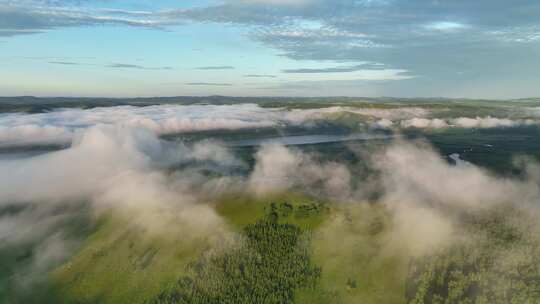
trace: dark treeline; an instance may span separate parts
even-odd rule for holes
[[[37,113],[41,113],[60,108],[74,108],[89,109],[99,107],[109,107],[130,105],[133,106],[146,106],[171,104],[182,105],[204,104],[221,105],[251,103],[256,103],[262,106],[287,106],[293,103],[299,103],[305,107],[315,106],[317,107],[326,102],[339,103],[348,103],[358,100],[358,98],[338,97],[321,98],[281,97],[239,97],[217,96],[187,96],[165,97],[123,98],[89,97],[44,97],[21,96],[17,97],[0,97],[0,113],[16,112]]]
[[[238,247],[219,254],[203,258],[190,265],[188,275],[181,278],[174,284],[161,293],[152,303],[158,304],[181,303],[199,304],[250,303],[293,303],[296,290],[303,288],[315,288],[321,274],[321,269],[313,264],[310,257],[309,235],[301,230],[298,226],[287,223],[279,223],[279,216],[288,216],[293,210],[293,206],[285,203],[278,206],[273,204],[264,219],[258,221],[245,227],[243,233],[245,238]],[[302,216],[311,212],[308,207],[304,207],[300,212]]]
[[[399,106],[420,106],[439,107],[456,106],[463,107],[468,109],[477,106],[493,107],[499,105],[504,105],[509,102],[516,106],[534,106],[540,100],[536,98],[515,100],[487,100],[465,99],[439,98],[358,97],[272,97],[240,97],[215,95],[217,96],[183,96],[161,97],[120,98],[98,97],[42,97],[26,96],[0,97],[0,113],[13,112],[40,113],[60,108],[79,108],[88,109],[98,107],[107,107],[127,105],[138,106],[144,106],[168,104],[188,105],[193,104],[205,104],[224,105],[229,104],[252,103],[270,107],[288,107],[292,105],[296,108],[326,107],[330,105],[360,105],[366,107],[375,106],[379,107],[384,106],[394,107]]]
[[[466,235],[471,236],[448,249],[426,258],[419,259],[411,264],[410,276],[408,280],[409,285],[407,295],[408,303],[413,304],[433,303],[438,304],[477,304],[540,303],[540,244],[532,229],[522,221],[528,217],[515,210],[505,208],[502,210],[492,211],[479,216],[472,216],[463,221]]]

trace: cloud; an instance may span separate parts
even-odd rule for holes
[[[122,15],[133,16],[151,16],[155,13],[151,11],[138,11],[121,9],[107,8],[103,8],[105,9],[101,9],[98,11],[105,13]]]
[[[510,27],[503,29],[498,29],[487,32],[495,38],[503,42],[510,43],[524,43],[522,44],[531,43],[540,40],[540,25],[531,25],[533,26]]]
[[[77,131],[100,125],[114,125],[118,124],[149,129],[158,134],[167,134],[180,132],[199,131],[221,129],[237,129],[275,126],[285,119],[285,114],[280,110],[262,108],[256,105],[249,104],[216,106],[208,105],[192,105],[188,106],[168,105],[141,107],[126,106],[102,108],[96,108],[87,110],[77,109],[68,109],[36,114],[13,113],[0,116],[0,146],[39,144],[58,143],[69,143]]]
[[[366,194],[371,191],[379,192],[379,201],[392,208],[410,207],[419,207],[424,210],[435,209],[439,211],[454,208],[475,211],[485,210],[504,203],[532,203],[535,197],[540,196],[540,188],[532,181],[515,180],[497,177],[486,170],[460,159],[458,155],[451,155],[455,161],[453,166],[427,144],[422,142],[409,142],[398,139],[389,144],[378,147],[366,155],[363,151],[358,154],[375,174],[366,176],[373,183],[364,180],[355,185],[350,168],[339,162],[323,161],[316,154],[304,153],[297,149],[275,144],[263,145],[255,155],[255,165],[248,181],[254,193],[265,194],[283,191],[297,190],[345,201],[349,200],[364,199]],[[372,187],[375,180],[378,186]],[[537,175],[529,174],[532,178]]]
[[[426,143],[397,140],[388,144],[370,149],[368,153],[360,151],[356,152],[366,165],[366,171],[354,172],[359,169],[342,163],[321,160],[316,154],[305,153],[298,150],[277,145],[266,145],[261,147],[255,156],[255,165],[249,177],[249,189],[260,195],[284,191],[298,191],[334,201],[357,203],[369,201],[385,206],[390,214],[391,223],[383,236],[381,245],[384,252],[398,252],[402,255],[418,257],[430,254],[444,248],[450,247],[458,241],[472,236],[461,230],[459,222],[464,214],[480,214],[486,211],[510,205],[516,208],[528,210],[532,208],[538,210],[534,203],[540,198],[537,167],[534,162],[526,161],[532,172],[523,178],[510,178],[497,176],[486,170],[462,160],[456,154],[451,157],[458,160],[451,164]],[[365,175],[359,181],[354,178],[355,174]]]
[[[162,67],[148,67],[139,65],[122,63],[114,63],[106,66],[106,67],[110,68],[121,69],[132,69],[151,70],[172,70],[173,68],[168,66]]]
[[[367,63],[353,66],[336,67],[326,68],[312,68],[290,69],[282,70],[283,73],[344,73],[355,72],[365,70],[383,70],[387,68],[381,64],[371,64]]]
[[[277,78],[277,76],[273,75],[257,74],[246,74],[248,75],[244,75],[244,77],[249,78]]]
[[[262,146],[255,156],[256,164],[250,176],[248,181],[250,189],[255,193],[259,195],[265,195],[271,193],[279,193],[285,191],[294,190],[315,195],[327,196],[336,199],[345,199],[350,193],[351,174],[345,165],[334,162],[321,163],[308,154],[279,145],[272,144]]]
[[[305,21],[274,27],[266,29],[259,29],[252,34],[254,38],[264,39],[264,36],[272,36],[281,38],[285,41],[289,39],[293,41],[296,39],[307,41],[311,41],[322,38],[331,39],[345,39],[358,44],[365,43],[366,47],[369,47],[369,35],[362,32],[356,32],[345,30],[340,30],[326,26],[312,26],[311,23],[307,23]],[[374,43],[370,47],[377,47]]]
[[[237,104],[233,105],[161,105],[140,107],[128,106],[121,106],[87,109],[62,109],[44,113],[31,114],[21,113],[6,113],[0,116],[0,147],[57,144],[69,144],[80,132],[97,125],[118,125],[146,128],[159,135],[212,130],[234,130],[308,124],[316,121],[331,120],[343,114],[353,114],[358,124],[366,125],[376,129],[394,129],[407,128],[430,129],[463,128],[488,128],[530,126],[539,125],[540,121],[535,118],[519,118],[528,116],[534,112],[529,111],[513,118],[479,117],[431,118],[442,113],[419,107],[399,107],[387,109],[337,106],[315,109],[266,108],[253,104]],[[189,85],[210,86],[225,86],[230,84],[222,83],[194,83]]]
[[[455,214],[493,209],[507,203],[523,206],[534,206],[540,197],[538,165],[530,161],[524,161],[529,173],[519,178],[500,177],[464,161],[450,163],[425,143],[396,141],[374,147],[368,153],[352,150],[362,161],[363,169],[342,160],[330,161],[315,153],[307,153],[280,145],[264,145],[254,154],[254,167],[242,176],[231,174],[239,167],[247,169],[233,152],[218,143],[204,141],[189,145],[162,141],[156,136],[160,131],[199,128],[259,126],[263,123],[298,122],[342,112],[378,117],[381,124],[389,124],[388,120],[430,115],[429,111],[417,108],[371,109],[336,107],[324,109],[299,110],[267,109],[252,105],[218,106],[195,106],[118,107],[87,110],[66,110],[35,115],[9,114],[0,118],[11,125],[32,123],[37,125],[58,124],[72,127],[86,125],[74,134],[73,144],[67,149],[24,159],[0,161],[0,206],[30,206],[14,216],[0,215],[0,240],[7,240],[11,243],[41,237],[36,248],[31,269],[17,270],[24,273],[43,273],[69,256],[75,246],[62,233],[62,220],[80,212],[83,205],[91,210],[90,214],[112,211],[127,217],[129,225],[142,225],[147,233],[178,234],[183,238],[220,237],[230,232],[225,222],[206,202],[231,192],[263,195],[274,192],[295,191],[338,202],[353,204],[372,203],[389,213],[390,224],[378,243],[386,251],[415,256],[429,254],[439,248],[452,245],[461,232]],[[204,174],[210,167],[215,174]]]
[[[459,160],[453,166],[428,145],[420,142],[406,142],[398,140],[392,144],[371,153],[371,168],[380,174],[370,177],[378,179],[378,192],[383,194],[378,201],[387,206],[393,215],[393,224],[391,233],[387,235],[387,246],[391,252],[404,249],[414,256],[422,256],[453,245],[459,239],[473,237],[460,230],[460,221],[464,214],[476,214],[510,205],[518,209],[536,209],[533,202],[540,197],[540,190],[536,177],[532,174],[523,179],[499,177],[486,170],[453,156]]]
[[[60,65],[80,65],[80,63],[64,61],[51,61],[47,63],[53,64]]]
[[[195,69],[200,70],[229,70],[236,69],[232,66],[205,66],[203,67],[198,67]]]
[[[440,21],[436,22],[430,23],[424,26],[425,29],[430,30],[444,32],[450,33],[457,32],[467,29],[469,26],[465,24],[457,22],[445,21]]]
[[[113,63],[107,64],[102,66],[106,68],[117,69],[129,69],[150,70],[173,70],[173,68],[169,66],[157,67],[152,67],[134,64],[124,63]],[[103,65],[93,63],[89,63],[70,61],[64,61],[56,60],[54,61],[50,61],[47,63],[51,64],[69,66],[101,66]],[[83,59],[95,59],[93,58],[80,58]],[[47,59],[45,58],[33,58],[36,59]]]
[[[8,145],[16,145],[14,146],[22,145],[45,144],[49,144],[66,143],[70,142],[74,134],[74,132],[62,126],[52,126],[48,125],[42,126],[34,124],[20,124],[12,127],[0,126],[0,146]]]
[[[210,178],[202,172],[212,170],[224,173],[230,168],[237,170],[245,165],[222,146],[214,142],[204,141],[189,145],[161,141],[155,134],[147,129],[127,126],[95,126],[78,133],[71,147],[60,151],[22,159],[0,160],[0,209],[11,206],[23,207],[20,213],[0,213],[0,241],[19,242],[52,234],[51,230],[72,213],[80,214],[89,206],[91,213],[112,211],[131,216],[130,224],[141,225],[155,232],[173,231],[165,218],[179,220],[174,226],[186,233],[193,229],[192,236],[205,235],[210,230],[216,237],[226,230],[221,219],[208,207],[200,203],[222,188],[233,190],[234,186],[227,186],[227,178]],[[165,170],[177,166],[174,175]],[[29,188],[28,180],[32,181]]]
[[[499,118],[488,116],[486,117],[462,117],[447,119],[441,119],[437,118],[433,119],[425,118],[415,118],[401,121],[401,126],[405,128],[435,129],[449,128],[453,127],[458,128],[479,128],[483,129],[488,128],[498,128],[522,126],[538,125],[539,121],[528,119],[519,119]]]
[[[335,113],[350,113],[390,119],[406,118],[427,115],[428,111],[420,108],[376,109],[363,108],[333,107],[318,109],[296,109],[290,110],[279,108],[264,108],[254,104],[241,104],[237,105],[163,105],[142,107],[124,106],[88,109],[64,109],[50,112],[35,114],[11,113],[0,115],[0,147],[45,144],[69,144],[78,132],[99,125],[121,125],[147,128],[159,135],[186,132],[222,129],[239,129],[273,127],[286,124],[297,125],[313,120],[324,119]],[[210,85],[206,83],[198,85]]]
[[[453,167],[426,144],[416,143],[399,142],[375,156],[375,166],[380,169],[383,174],[384,183],[388,193],[384,199],[387,203],[404,204],[419,204],[425,207],[446,205],[461,208],[476,208],[480,209],[487,208],[503,202],[512,202],[518,197],[528,194],[522,188],[530,185],[491,176],[489,172],[465,162],[459,162]]]
[[[396,70],[406,71],[418,77],[399,78],[397,82],[381,85],[371,84],[367,89],[378,95],[393,96],[434,96],[500,98],[539,94],[536,88],[539,60],[524,61],[537,51],[540,5],[529,0],[523,0],[510,4],[501,0],[482,0],[472,3],[461,1],[455,3],[419,0],[405,1],[332,1],[328,0],[294,1],[268,0],[253,1],[231,0],[218,3],[188,8],[170,7],[164,10],[132,11],[122,9],[98,8],[87,5],[68,5],[64,1],[49,2],[37,1],[9,2],[0,6],[0,36],[9,36],[38,33],[70,27],[108,25],[173,30],[173,25],[196,22],[211,22],[236,25],[244,29],[249,38],[277,51],[282,56],[295,60],[349,64],[365,61],[381,63]],[[354,91],[358,95],[365,89]],[[494,86],[506,89],[493,90]]]
[[[135,27],[158,28],[168,22],[158,17],[144,19],[148,16],[137,16],[125,17],[125,13],[119,14],[115,12],[101,13],[89,8],[83,9],[64,6],[58,6],[34,3],[8,4],[0,4],[0,36],[13,36],[23,34],[32,34],[39,33],[60,28],[87,26],[114,25],[119,25]]]
[[[391,128],[394,124],[390,119],[383,118],[372,124],[372,127],[376,129],[387,129]]]
[[[22,35],[37,34],[42,33],[45,31],[39,30],[34,30],[14,29],[0,29],[0,37],[12,37]]]
[[[28,158],[12,160],[0,160],[0,210],[16,210],[0,213],[0,250],[23,245],[32,249],[29,266],[15,268],[9,282],[16,281],[16,288],[30,287],[33,282],[45,279],[48,271],[56,267],[72,254],[78,240],[71,230],[74,221],[83,227],[85,219],[91,222],[103,212],[127,219],[126,225],[141,228],[147,236],[183,235],[182,240],[187,242],[205,237],[210,243],[227,237],[229,230],[223,220],[204,202],[221,189],[234,189],[225,178],[210,178],[202,173],[210,167],[197,165],[198,163],[211,164],[216,168],[226,168],[230,166],[243,166],[239,161],[221,146],[210,142],[201,142],[191,146],[162,142],[151,132],[145,129],[117,126],[96,126],[81,132],[71,147],[64,150]],[[164,169],[179,166],[185,170],[177,169],[173,175]]]
[[[459,127],[468,128],[485,128],[506,127],[511,127],[515,126],[519,124],[527,124],[527,121],[514,121],[510,119],[504,118],[496,118],[488,116],[483,118],[482,117],[470,118],[465,117],[457,118],[452,120],[452,124]]]
[[[251,30],[250,38],[278,51],[281,55],[293,60],[323,62],[351,63],[363,61],[376,62],[419,76],[400,79],[394,83],[379,85],[372,84],[367,88],[375,96],[433,96],[503,98],[539,94],[534,85],[538,66],[519,59],[526,58],[537,49],[538,19],[534,17],[540,12],[540,5],[525,0],[512,4],[501,0],[451,3],[419,0],[409,1],[340,1],[318,0],[301,7],[287,7],[275,5],[269,11],[268,6],[238,1],[229,1],[221,4],[178,12],[177,17],[202,22],[231,23],[246,26]],[[311,90],[297,87],[297,91],[309,94]],[[352,95],[362,94],[365,88],[355,90]],[[495,86],[505,87],[505,91],[489,89]]]
[[[401,126],[405,128],[427,128],[436,129],[445,128],[449,127],[448,123],[444,120],[440,119],[415,118],[414,118],[411,119],[402,121]]]
[[[123,128],[115,129],[111,127],[92,129],[80,135],[76,140],[73,148],[44,156],[40,156],[30,161],[24,161],[2,162],[3,173],[14,169],[12,179],[5,175],[0,178],[6,182],[2,187],[0,198],[0,204],[32,202],[41,198],[53,202],[82,199],[89,196],[103,186],[99,180],[108,176],[114,176],[124,170],[143,170],[147,165],[147,160],[142,152],[137,150],[141,142],[150,141],[154,146],[158,143],[149,132],[138,132]],[[62,160],[72,164],[72,166],[64,166],[63,170],[55,174],[50,174],[49,170]],[[24,186],[24,179],[32,175],[33,183],[32,191],[21,191]],[[84,179],[68,179],[78,172],[86,172]],[[95,167],[89,160],[83,161],[86,157],[92,158],[101,165]],[[69,187],[64,190],[61,189],[62,185]]]
[[[193,82],[191,83],[186,83],[186,85],[195,86],[233,86],[233,84],[229,83],[222,83],[204,82]]]
[[[301,97],[340,96],[359,97],[380,96],[389,82],[393,82],[400,83],[404,80],[412,80],[420,76],[413,74],[409,71],[404,70],[384,69],[376,69],[372,70],[362,70],[352,73],[333,73],[329,72],[309,71],[309,73],[288,73],[289,81],[283,81],[266,85],[258,89],[273,90],[279,92],[284,91],[288,93],[279,93],[289,96],[298,96],[294,94],[290,95],[290,91],[298,91]]]
[[[240,0],[236,2],[238,2],[248,4],[257,4],[268,5],[287,6],[300,6],[307,5],[313,2],[313,0]]]

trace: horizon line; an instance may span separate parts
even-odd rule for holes
[[[85,96],[54,96],[24,95],[0,96],[0,99],[17,98],[53,99],[109,99],[114,100],[157,99],[188,98],[227,98],[231,99],[236,98],[246,99],[250,98],[259,99],[284,99],[288,98],[301,99],[337,99],[341,98],[346,99],[395,99],[418,100],[436,99],[443,100],[472,100],[495,101],[509,101],[532,100],[538,99],[540,102],[540,96],[508,98],[493,98],[471,97],[454,97],[434,96],[420,97],[380,96],[375,96],[371,97],[367,96],[349,96],[345,95],[341,96],[289,96],[285,95],[273,96],[248,96],[226,95],[215,94],[213,95],[180,95],[158,96],[141,96],[131,97]]]

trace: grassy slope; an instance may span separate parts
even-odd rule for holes
[[[170,238],[164,239],[146,237],[144,231],[128,225],[121,220],[112,217],[105,220],[95,234],[90,237],[78,254],[52,274],[53,279],[58,287],[60,295],[70,303],[141,303],[159,293],[164,286],[178,277],[188,262],[196,258],[205,248],[208,244],[206,240],[199,240],[187,242],[181,238],[175,239]]]
[[[144,231],[129,226],[121,220],[109,216],[88,240],[78,254],[52,274],[62,298],[71,303],[141,303],[156,296],[166,286],[182,275],[188,265],[209,248],[209,241],[201,239],[188,242],[180,238],[158,239],[154,237],[146,237]],[[404,262],[395,257],[381,253],[381,243],[384,237],[385,215],[381,208],[358,204],[327,209],[320,213],[302,217],[291,215],[279,220],[294,224],[313,234],[313,256],[315,264],[322,267],[322,279],[316,291],[298,291],[297,303],[329,303],[358,303],[359,299],[364,303],[404,303]],[[296,207],[314,202],[303,196],[292,194],[280,194],[261,199],[239,195],[226,197],[215,205],[216,211],[237,231],[263,217],[271,202],[288,202]]]
[[[59,296],[71,303],[141,303],[156,296],[168,284],[182,275],[188,264],[193,261],[209,248],[211,242],[206,239],[187,240],[180,235],[176,238],[169,237],[160,239],[146,236],[145,232],[135,227],[128,225],[126,221],[116,217],[108,216],[101,224],[94,234],[89,237],[79,252],[67,263],[53,272],[52,277],[58,290]],[[216,210],[238,231],[247,224],[253,223],[264,215],[264,211],[272,201],[290,201],[298,204],[309,201],[297,195],[287,194],[259,200],[254,198],[239,196],[230,196],[216,203]],[[291,217],[291,221],[303,228],[313,228],[323,221],[322,217],[314,217],[295,219]]]
[[[284,202],[288,202],[295,207],[305,204],[313,203],[314,201],[308,197],[292,193],[285,193],[265,196],[264,198],[260,198],[241,195],[236,196],[232,195],[224,198],[216,204],[216,211],[222,216],[234,227],[239,230],[249,224],[255,223],[259,219],[263,218],[265,214],[265,210],[269,207],[272,202],[280,203]],[[293,224],[298,226],[304,230],[313,230],[319,227],[324,221],[327,216],[326,212],[302,218],[291,216],[285,218],[280,218],[281,221]]]
[[[299,303],[405,303],[405,280],[407,273],[406,267],[407,263],[398,253],[389,253],[384,250],[385,231],[388,220],[382,208],[365,204],[345,205],[334,209],[330,219],[314,234],[313,247],[314,263],[322,267],[321,287],[315,292],[311,291],[300,293],[297,298]]]

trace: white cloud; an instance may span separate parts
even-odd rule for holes
[[[380,129],[387,129],[391,128],[394,125],[393,122],[389,119],[384,118],[380,120],[373,124],[372,125],[373,128]]]
[[[301,6],[309,4],[313,2],[313,0],[235,0],[237,1],[244,4],[259,4],[268,5],[287,6]],[[234,1],[229,1],[232,2],[236,2]]]
[[[73,136],[73,132],[63,127],[53,126],[41,126],[33,124],[23,124],[10,127],[0,125],[0,147],[3,143],[8,144],[20,145],[38,143],[45,144],[63,142],[69,142]]]
[[[275,126],[283,116],[280,110],[265,109],[254,105],[210,106],[203,106],[197,105],[187,106],[164,105],[160,106],[139,107],[125,106],[92,109],[88,110],[76,109],[65,109],[46,113],[34,114],[15,113],[0,116],[0,146],[51,143],[69,143],[77,131],[98,125],[118,125],[147,128],[158,134],[165,134],[178,132],[197,131],[220,129],[238,129]]]
[[[392,233],[388,235],[388,245],[392,250],[407,249],[412,255],[422,255],[431,253],[441,247],[450,246],[456,238],[468,237],[460,229],[457,218],[464,213],[472,214],[509,204],[517,208],[533,209],[537,210],[536,202],[540,196],[538,175],[529,174],[523,179],[514,179],[495,176],[490,172],[465,161],[459,160],[452,166],[427,144],[398,141],[388,147],[374,154],[372,168],[379,172],[382,197],[380,201],[391,210],[393,217]],[[538,174],[538,166],[530,170]]]
[[[286,114],[286,119],[293,122],[300,123],[310,119],[322,119],[327,118],[333,114],[340,113],[350,113],[372,117],[382,119],[392,120],[405,119],[415,117],[423,117],[429,114],[431,111],[421,108],[415,107],[387,109],[365,108],[343,107],[336,106],[338,107],[332,107],[317,109],[294,109],[287,113]]]
[[[236,162],[223,148],[211,143],[203,142],[191,147],[163,142],[148,130],[129,127],[95,126],[79,133],[71,148],[30,158],[11,160],[0,160],[0,208],[8,206],[20,206],[22,211],[0,215],[0,247],[32,241],[36,247],[31,265],[17,270],[13,277],[25,284],[39,278],[73,251],[70,240],[59,234],[66,226],[66,222],[75,218],[94,215],[112,211],[121,218],[126,218],[128,224],[144,228],[142,233],[181,236],[182,241],[203,238],[211,242],[226,238],[229,232],[225,223],[209,206],[203,203],[216,189],[232,189],[226,179],[216,178],[212,179],[199,173],[196,167],[176,171],[174,175],[162,169],[182,161],[190,163],[196,161],[215,162],[224,166]]]
[[[0,115],[0,146],[8,146],[55,143],[69,143],[77,132],[98,125],[115,125],[146,128],[159,135],[164,134],[222,129],[241,129],[271,127],[286,124],[301,124],[314,119],[323,119],[334,113],[346,112],[392,119],[427,115],[428,111],[420,108],[378,109],[369,109],[346,107],[333,107],[318,109],[300,109],[290,110],[279,108],[263,108],[254,104],[241,104],[239,105],[165,105],[141,107],[125,106],[102,108],[96,108],[87,110],[77,109],[65,109],[51,112],[36,114],[12,113]]]
[[[430,23],[424,26],[425,29],[432,30],[442,32],[456,32],[464,30],[469,28],[470,26],[469,25],[457,22],[447,21],[440,21],[436,22]]]
[[[345,165],[335,162],[318,162],[311,155],[279,145],[271,145],[263,145],[255,156],[256,160],[256,164],[249,178],[249,189],[255,193],[262,195],[270,193],[294,190],[313,194],[319,197],[324,196],[328,196],[338,200],[344,200],[350,196],[351,190],[351,174]]]
[[[529,119],[519,119],[499,118],[489,116],[485,117],[464,117],[443,119],[435,118],[432,119],[428,118],[414,118],[400,121],[401,127],[406,128],[432,129],[455,128],[480,128],[480,129],[522,126],[534,125],[538,125],[540,121]]]
[[[540,40],[540,26],[529,26],[527,27],[513,27],[496,30],[488,32],[487,34],[492,36],[499,40],[504,42],[515,43],[528,43],[535,42]]]
[[[71,204],[75,201],[89,200],[95,209],[116,209],[129,215],[130,220],[155,232],[180,234],[184,237],[220,235],[228,230],[222,219],[203,202],[212,193],[220,194],[238,189],[261,194],[276,191],[296,190],[322,197],[327,196],[337,201],[363,202],[373,182],[380,184],[380,202],[390,209],[393,221],[386,245],[405,248],[416,255],[429,253],[434,247],[449,245],[457,230],[453,218],[444,211],[472,211],[495,207],[506,202],[517,204],[537,202],[540,195],[537,172],[522,180],[497,177],[484,170],[462,161],[450,166],[437,152],[425,145],[398,141],[383,149],[372,153],[366,165],[377,173],[368,180],[357,180],[349,166],[336,162],[319,160],[316,156],[278,145],[262,146],[255,156],[255,166],[249,176],[216,178],[198,174],[196,168],[182,169],[173,173],[163,172],[163,168],[182,160],[209,161],[224,165],[236,163],[234,156],[218,145],[204,142],[191,147],[178,145],[170,146],[157,138],[155,133],[143,128],[101,125],[91,127],[76,134],[73,146],[68,149],[24,160],[0,161],[0,206],[18,203],[32,203],[41,207],[54,206],[60,202]],[[52,217],[25,213],[21,218],[0,218],[0,238],[12,237],[14,231],[26,234],[46,232],[47,221],[54,221]],[[53,235],[39,247],[36,267],[63,259],[69,246]],[[347,109],[389,117],[400,115],[390,110],[364,109]],[[322,115],[345,109],[336,107],[323,111]],[[306,117],[322,114],[313,110],[303,113]],[[409,109],[404,115],[419,114]],[[380,118],[387,124],[389,118]]]
[[[405,128],[431,128],[435,129],[444,128],[448,127],[448,126],[447,122],[441,119],[437,119],[417,118],[413,118],[411,119],[402,121],[401,126]]]
[[[386,109],[338,106],[315,109],[264,108],[254,104],[237,104],[235,105],[160,105],[143,107],[123,106],[88,109],[64,109],[39,114],[7,113],[0,115],[0,147],[21,146],[43,144],[68,144],[81,132],[92,127],[101,125],[145,128],[158,135],[223,129],[230,130],[247,129],[306,124],[318,120],[331,120],[343,113],[357,114],[358,123],[367,122],[375,128],[413,128],[426,129],[461,128],[485,128],[508,127],[540,124],[539,120],[529,119],[487,117],[430,118],[432,111],[419,107],[401,107]]]
[[[7,19],[0,26],[0,36],[13,36],[23,34],[41,33],[50,30],[67,27],[88,26],[113,25],[121,25],[135,27],[158,28],[165,25],[178,24],[178,21],[172,20],[165,18],[158,13],[150,14],[151,13],[143,14],[137,11],[131,12],[123,10],[102,10],[86,7],[84,9],[72,6],[66,6],[30,1],[4,4],[0,3],[0,19]]]
[[[472,118],[464,117],[458,118],[451,120],[452,124],[458,127],[467,128],[484,128],[507,127],[511,127],[522,124],[527,124],[527,121],[512,120],[505,118],[496,118],[488,116],[489,117],[480,117]]]

